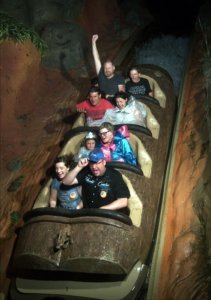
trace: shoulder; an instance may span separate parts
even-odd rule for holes
[[[85,107],[89,106],[89,101],[90,100],[86,99],[85,100],[77,104],[76,107]]]
[[[115,76],[122,79],[123,78],[124,78],[122,74],[120,73],[122,72],[117,71],[115,74]]]
[[[77,176],[78,181],[79,180],[83,180],[84,179],[86,175],[90,173],[89,167],[88,166],[86,167],[79,172]]]
[[[83,146],[81,146],[78,153],[80,159],[80,155],[81,155],[87,152],[88,150]]]
[[[97,76],[97,77],[101,79],[102,78],[106,78],[105,73],[104,75],[103,67],[101,67],[99,72]]]
[[[124,82],[125,84],[125,79],[121,73],[115,73],[114,77],[116,81],[117,80],[121,82]]]
[[[52,188],[58,190],[60,186],[60,182],[59,181],[57,178],[53,178],[51,185]]]
[[[142,83],[148,83],[149,85],[149,83],[148,79],[141,77],[140,80]]]
[[[130,86],[135,83],[130,80],[128,80],[125,85],[128,86]]]
[[[121,178],[122,176],[120,172],[115,169],[111,167],[107,166],[106,168],[107,172],[106,170],[107,174],[108,174],[115,177],[116,178],[117,177]]]
[[[113,106],[110,101],[106,100],[107,99],[102,98],[100,102],[101,104],[102,105],[103,105],[109,108],[113,108]]]

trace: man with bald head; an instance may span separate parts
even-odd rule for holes
[[[120,74],[116,74],[115,71],[115,67],[112,61],[108,60],[104,62],[103,67],[102,65],[97,47],[96,42],[98,40],[98,36],[96,33],[92,38],[92,51],[95,65],[96,73],[97,73],[99,86],[102,92],[104,92],[106,96],[106,99],[110,100],[113,104],[114,96],[118,91],[124,91],[125,89],[125,82],[124,77]]]

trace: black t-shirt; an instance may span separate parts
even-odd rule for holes
[[[97,208],[111,203],[119,198],[129,198],[130,194],[129,190],[120,173],[116,170],[108,167],[106,167],[106,172],[102,175],[104,176],[96,177],[90,171],[89,167],[85,167],[77,176],[77,179],[80,185],[82,185],[82,192],[84,203],[84,207],[91,208]],[[128,208],[120,210],[118,210],[127,214],[128,214]]]
[[[99,86],[102,92],[103,92],[106,94],[113,96],[118,92],[118,85],[124,85],[125,83],[124,77],[120,74],[113,74],[115,75],[111,78],[107,78],[104,74],[102,67],[98,75]]]
[[[152,93],[152,90],[150,86],[149,81],[145,78],[140,78],[140,81],[136,83],[135,83],[130,80],[127,82],[125,86],[126,92],[135,97],[138,98],[144,95],[148,96],[151,91]]]

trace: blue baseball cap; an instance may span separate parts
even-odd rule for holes
[[[101,160],[105,159],[103,152],[100,150],[102,149],[96,148],[89,153],[89,157],[88,157],[90,162],[92,162],[96,163],[100,161]]]

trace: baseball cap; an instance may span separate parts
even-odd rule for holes
[[[103,152],[100,150],[102,149],[96,148],[89,153],[89,157],[88,157],[90,162],[94,162],[96,163],[100,161],[101,160],[105,159]]]

